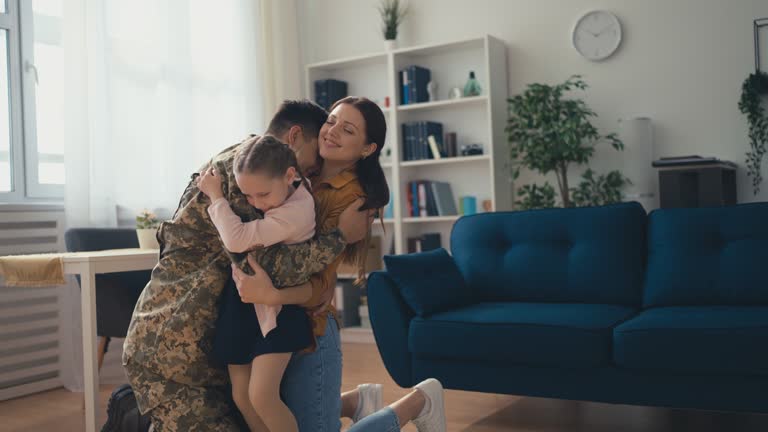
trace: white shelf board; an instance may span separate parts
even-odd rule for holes
[[[489,162],[491,158],[487,155],[478,155],[474,156],[465,156],[435,159],[431,159],[401,162],[400,166],[405,168],[410,167],[414,167],[436,165],[440,165],[456,163],[483,162]]]
[[[403,218],[403,223],[419,223],[442,222],[453,222],[457,220],[462,216],[457,215],[455,216],[439,216],[417,217],[411,217]]]
[[[318,62],[307,65],[308,70],[334,70],[364,66],[369,66],[373,64],[380,63],[386,64],[387,60],[387,53],[375,53],[373,54],[369,54],[344,58],[341,59]]]
[[[341,329],[341,341],[344,343],[358,343],[375,344],[375,340],[372,329],[368,328],[358,327],[346,327]]]
[[[449,99],[432,102],[428,102],[400,105],[397,108],[399,112],[440,108],[447,107],[454,107],[478,103],[487,103],[489,99],[485,94],[481,96],[464,97],[456,99]]]
[[[382,168],[392,168],[393,164],[392,162],[381,162],[380,164]]]
[[[484,47],[485,37],[478,37],[476,38],[459,40],[440,43],[419,45],[417,46],[400,48],[393,50],[394,55],[415,56],[421,56],[438,54],[457,50],[475,48],[480,49]]]

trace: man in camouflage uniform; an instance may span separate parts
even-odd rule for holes
[[[212,361],[210,357],[220,294],[231,275],[230,263],[234,262],[242,269],[249,270],[245,254],[232,254],[225,250],[207,211],[210,201],[197,187],[193,175],[171,220],[162,223],[157,234],[160,246],[160,259],[136,306],[124,345],[123,363],[135,393],[141,413],[149,412],[156,431],[238,431],[239,427],[230,415],[234,408],[228,391],[226,371]],[[341,229],[319,234],[311,241],[294,245],[278,245],[249,252],[272,278],[276,286],[293,286],[306,281],[309,276],[322,270],[342,253],[347,243]],[[261,218],[262,214],[249,205],[235,183],[232,165],[238,148],[256,136],[252,137],[223,151],[212,159],[202,170],[212,166],[222,177],[223,191],[233,210],[245,221]],[[274,119],[268,131],[297,150],[311,153],[297,154],[302,170],[306,172],[308,165],[317,160],[317,133],[314,125],[295,125],[287,131],[273,131]],[[317,106],[307,105],[303,109],[323,111],[314,114],[317,131],[324,120],[325,112]],[[296,126],[313,131],[314,136],[292,135]],[[349,239],[359,234],[346,233]]]

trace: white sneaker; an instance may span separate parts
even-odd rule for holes
[[[369,383],[358,385],[358,392],[359,398],[357,410],[352,418],[353,422],[356,423],[368,416],[382,409],[383,405],[383,393],[381,384],[376,384]]]
[[[440,382],[436,379],[430,378],[416,385],[415,388],[422,391],[427,401],[423,410],[413,421],[419,432],[446,432],[446,423],[443,393],[443,388]]]

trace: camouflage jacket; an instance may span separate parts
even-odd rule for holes
[[[132,367],[148,368],[152,374],[180,384],[196,386],[224,385],[226,381],[224,370],[215,365],[209,357],[211,351],[220,294],[231,275],[231,261],[250,273],[245,254],[234,254],[226,251],[207,212],[210,201],[197,187],[193,179],[188,184],[172,219],[161,224],[157,234],[161,250],[159,262],[153,270],[151,280],[143,291],[136,305],[124,345],[123,364],[133,363]],[[274,285],[278,287],[298,285],[307,281],[310,275],[321,271],[343,252],[346,245],[339,229],[319,234],[308,242],[292,245],[279,244],[249,252],[272,278]],[[232,167],[235,153],[247,140],[222,151],[202,170],[212,165],[221,174],[224,194],[236,214],[246,222],[263,216],[250,205],[235,183]],[[162,395],[167,393],[164,382],[132,383],[137,391],[137,397],[143,411],[150,409],[163,401]]]

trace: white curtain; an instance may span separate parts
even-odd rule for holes
[[[250,133],[261,133],[280,99],[299,96],[301,87],[295,1],[251,0],[222,0],[217,2],[198,0],[64,0],[62,36],[65,62],[65,117],[66,209],[68,227],[130,225],[136,212],[144,208],[156,211],[161,216],[170,216],[191,174],[209,158]],[[67,387],[74,390],[82,388],[82,366],[78,286],[70,284],[63,297],[62,318],[67,349],[62,358],[62,376]],[[106,363],[119,354],[122,341],[114,341]]]

